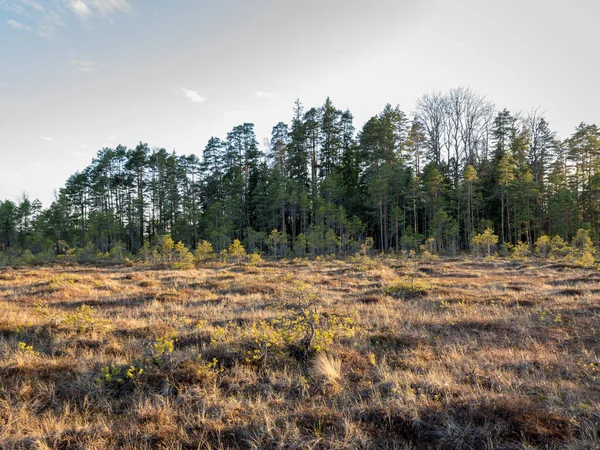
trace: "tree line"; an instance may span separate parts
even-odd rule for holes
[[[597,126],[581,123],[569,138],[561,140],[539,110],[524,114],[495,109],[493,103],[471,89],[463,87],[421,96],[412,115],[388,104],[356,131],[351,111],[336,108],[328,97],[321,107],[306,108],[296,100],[291,121],[277,123],[263,146],[259,145],[251,122],[236,126],[224,137],[211,137],[201,155],[179,155],[141,142],[135,147],[102,148],[88,167],[71,175],[48,208],[23,196],[18,202],[0,201],[0,252],[62,255],[75,248],[104,253],[118,250],[135,254],[165,234],[194,250],[202,240],[211,243],[216,252],[227,249],[236,238],[250,251],[267,252],[276,257],[355,253],[369,236],[380,251],[416,250],[426,242],[431,251],[448,255],[472,248],[474,236],[491,228],[499,235],[499,245],[514,246],[523,243],[531,246],[543,235],[557,235],[568,241],[583,227],[596,243],[600,232],[600,131]]]

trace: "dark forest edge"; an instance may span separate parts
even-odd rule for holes
[[[201,157],[179,155],[141,143],[134,148],[102,148],[89,166],[71,176],[48,209],[24,196],[19,202],[0,201],[0,265],[40,264],[58,261],[167,263],[187,267],[205,258],[261,260],[261,255],[273,258],[344,257],[371,251],[400,254],[452,255],[469,252],[482,256],[494,253],[521,258],[532,254],[593,267],[600,234],[600,131],[596,125],[580,124],[569,138],[560,140],[540,111],[521,114],[495,110],[493,103],[466,87],[420,97],[413,117],[388,104],[356,133],[351,112],[335,108],[329,97],[321,107],[305,110],[297,100],[291,124],[277,123],[263,151],[258,144],[252,123],[235,126],[224,139],[211,137]],[[233,256],[236,246],[242,248],[244,257]]]

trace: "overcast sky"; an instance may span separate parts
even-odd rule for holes
[[[273,124],[291,119],[294,99],[299,98],[306,106],[319,106],[329,95],[337,107],[353,111],[357,129],[388,102],[410,113],[418,97],[427,92],[467,85],[496,103],[497,107],[524,112],[540,106],[561,138],[569,135],[580,121],[600,124],[600,72],[599,55],[600,3],[596,0],[563,1],[397,0],[0,0],[0,199],[16,199],[23,192],[48,204],[70,174],[87,166],[101,147],[134,146],[140,141],[180,153],[200,153],[211,135],[223,138],[233,126],[248,121],[255,123],[259,142],[269,135]]]

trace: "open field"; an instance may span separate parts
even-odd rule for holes
[[[208,448],[511,448],[600,448],[600,272],[541,262],[442,260],[416,263],[394,259],[363,265],[356,261],[312,261],[266,263],[259,267],[217,265],[182,271],[129,268],[43,268],[0,271],[0,448]]]

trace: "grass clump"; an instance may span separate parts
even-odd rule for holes
[[[385,293],[391,296],[407,299],[417,298],[426,296],[432,289],[431,285],[425,281],[413,278],[405,277],[397,280],[391,283],[384,288]]]
[[[327,384],[333,387],[339,387],[341,376],[341,360],[331,355],[324,353],[320,353],[312,360],[312,371],[315,376],[323,380]]]

